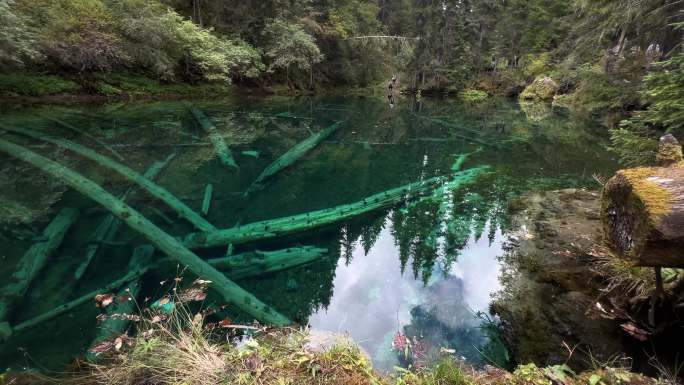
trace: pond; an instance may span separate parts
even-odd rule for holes
[[[592,173],[607,175],[617,167],[606,148],[605,130],[589,119],[570,115],[543,105],[520,105],[507,100],[495,100],[479,105],[467,105],[452,99],[402,99],[392,108],[380,97],[332,97],[205,100],[62,107],[42,107],[5,110],[0,118],[1,139],[15,143],[69,167],[125,201],[167,233],[179,237],[198,231],[189,221],[115,171],[48,140],[58,136],[87,147],[142,174],[157,162],[166,161],[153,180],[197,213],[202,213],[208,183],[212,189],[203,216],[209,224],[222,229],[354,203],[399,186],[475,170],[473,181],[451,188],[447,187],[363,213],[263,239],[207,245],[195,251],[204,260],[260,250],[264,252],[309,246],[326,250],[296,266],[271,272],[234,275],[237,284],[289,319],[312,329],[349,334],[371,357],[380,371],[423,361],[445,351],[480,365],[493,362],[504,366],[510,358],[496,331],[496,319],[488,315],[488,304],[499,289],[502,248],[507,232],[507,206],[509,199],[532,190],[572,187],[596,187]],[[133,249],[148,242],[139,233],[121,225],[105,237],[98,235],[109,213],[98,204],[28,164],[0,152],[0,282],[9,280],[27,249],[46,241],[42,231],[66,207],[79,209],[61,242],[22,296],[7,309],[6,321],[15,326],[126,276]],[[87,351],[98,332],[96,316],[102,311],[90,300],[48,321],[14,332],[0,347],[0,361],[6,368],[59,369]],[[178,276],[184,285],[196,277],[157,250],[154,259],[159,261],[141,278],[136,303],[142,308],[169,291]],[[253,183],[263,170],[297,144],[334,124],[338,124],[320,143],[257,185]],[[254,318],[230,305],[211,317],[249,323]],[[228,145],[237,169],[216,156],[217,138]],[[189,110],[193,105],[216,126],[212,137]],[[220,308],[224,300],[211,291],[200,306]],[[412,345],[408,355],[402,344]]]

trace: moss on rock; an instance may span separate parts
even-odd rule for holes
[[[559,89],[559,85],[551,77],[545,76],[538,76],[533,82],[533,83],[527,86],[520,95],[520,98],[524,100],[551,100]]]

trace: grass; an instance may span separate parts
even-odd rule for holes
[[[75,82],[58,76],[37,72],[15,72],[11,73],[4,73],[0,74],[0,96],[13,96],[17,95],[38,97],[66,93],[72,93],[78,91],[81,87]]]
[[[114,99],[127,98],[154,97],[160,98],[172,96],[205,96],[230,94],[231,90],[230,84],[222,83],[204,83],[196,84],[163,82],[148,76],[144,73],[126,71],[97,74],[87,78],[78,78],[78,82],[63,77],[42,72],[19,71],[0,74],[0,96],[9,97],[19,96],[34,97],[46,97],[56,95],[95,95]]]

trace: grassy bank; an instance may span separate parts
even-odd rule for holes
[[[91,74],[86,76],[57,74],[45,72],[21,71],[19,72],[8,72],[0,74],[0,100],[16,102],[20,101],[40,103],[79,102],[100,102],[126,100],[153,99],[169,99],[196,96],[230,95],[235,87],[225,82],[207,82],[194,84],[178,82],[162,82],[144,73],[132,72],[116,72],[104,74]]]
[[[671,383],[665,378],[656,380],[621,368],[600,367],[581,373],[576,373],[564,364],[542,368],[532,364],[520,365],[512,373],[493,367],[477,370],[446,355],[439,358],[430,366],[411,370],[399,369],[393,374],[381,374],[374,370],[367,357],[354,343],[343,340],[325,348],[312,346],[306,334],[300,331],[281,329],[260,329],[255,336],[237,345],[219,341],[218,332],[209,337],[196,323],[182,331],[164,326],[152,327],[137,337],[114,341],[112,350],[98,364],[80,363],[71,374],[51,378],[25,373],[11,373],[4,376],[2,384],[136,385],[215,385],[219,384],[244,385],[258,384],[269,385],[463,385],[642,385]]]
[[[153,303],[139,315],[110,313],[97,318],[134,321],[137,331],[135,335],[115,335],[92,346],[89,351],[89,359],[75,362],[67,373],[54,376],[23,372],[0,375],[0,384],[129,385],[248,385],[252,384],[273,385],[503,385],[640,385],[676,383],[666,377],[657,380],[594,361],[592,370],[577,374],[565,364],[542,368],[532,364],[521,365],[511,372],[489,366],[479,370],[455,358],[450,350],[443,349],[424,363],[408,368],[398,368],[392,373],[380,373],[374,369],[366,353],[346,336],[330,333],[312,332],[289,328],[267,328],[256,325],[233,325],[230,320],[217,318],[216,310],[208,309],[191,312],[189,302],[200,300],[205,297],[195,286]],[[100,307],[119,302],[119,298],[98,295]],[[395,345],[394,350],[399,355],[403,353]]]

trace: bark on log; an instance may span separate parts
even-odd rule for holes
[[[141,286],[140,278],[122,288],[117,293],[115,302],[106,308],[107,319],[100,325],[98,334],[90,345],[94,346],[101,342],[123,334],[131,321],[121,315],[130,315],[136,312],[137,308],[137,304],[136,299],[139,294]],[[150,245],[137,246],[134,251],[128,266],[128,271],[133,271],[138,270],[149,264],[151,258],[154,253],[154,248]],[[92,362],[96,361],[97,356],[89,351],[86,355],[86,359]],[[118,315],[119,317],[113,317],[113,315]],[[127,300],[120,301],[123,299],[128,298]]]
[[[79,265],[74,274],[75,280],[80,280],[97,253],[102,243],[114,241],[120,225],[120,221],[112,214],[108,213],[102,221],[98,225],[95,231],[94,236],[87,247],[83,262]],[[142,175],[152,181],[175,156],[175,153],[160,162],[156,162]],[[126,198],[135,191],[135,187],[130,187],[120,198],[122,202],[125,202]]]
[[[405,185],[370,196],[357,202],[297,215],[253,223],[226,229],[209,232],[192,233],[186,236],[182,244],[189,248],[205,248],[261,240],[303,231],[342,221],[374,210],[381,209],[411,198],[416,198],[440,188],[446,183],[452,188],[456,188],[475,179],[476,176],[487,169],[487,167],[478,167],[463,171],[454,175],[450,182],[447,177],[437,177],[426,180]]]
[[[633,261],[640,266],[684,267],[684,165],[675,165],[671,167],[640,168],[621,170],[605,184],[602,196],[602,213],[604,236],[610,246],[622,256]]]
[[[235,161],[231,152],[225,141],[209,118],[200,110],[189,103],[185,103],[185,105],[202,128],[206,131],[220,161],[232,170],[238,170],[239,168]]]
[[[273,251],[256,251],[243,253],[236,255],[208,260],[207,262],[218,269],[225,270],[226,275],[232,279],[238,279],[276,272],[292,268],[306,264],[315,260],[326,254],[328,250],[324,248],[319,248],[311,246],[299,247]]]
[[[20,129],[4,126],[0,126],[4,130],[23,135],[39,140],[51,143],[74,152],[88,159],[90,159],[102,166],[113,170],[137,184],[151,195],[162,201],[195,226],[198,230],[205,231],[217,230],[216,228],[199,215],[168,191],[127,166],[117,162],[86,147],[76,143],[63,139],[55,138],[27,129]]]
[[[140,233],[158,249],[176,260],[199,277],[213,281],[211,288],[221,294],[224,300],[232,304],[263,322],[275,325],[284,325],[292,323],[288,319],[227,278],[220,272],[208,264],[170,235],[163,231],[134,209],[122,202],[95,183],[70,169],[50,159],[44,157],[26,148],[0,138],[0,150],[16,158],[26,162],[59,179],[77,191],[95,201],[110,211],[134,230]]]
[[[9,281],[7,285],[0,290],[0,323],[5,320],[10,310],[15,302],[23,297],[28,289],[31,283],[40,271],[45,265],[49,257],[60,245],[67,231],[76,220],[78,216],[78,210],[73,208],[63,208],[44,230],[41,238],[46,240],[36,243],[30,247],[20,260],[15,271]]]

